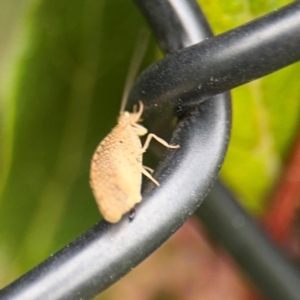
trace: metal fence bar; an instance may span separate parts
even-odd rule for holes
[[[295,62],[300,60],[300,1],[295,2],[240,27],[167,56],[165,59],[147,69],[137,80],[131,94],[133,101],[141,100],[145,103],[149,102],[157,104],[174,102],[174,106],[181,102],[195,104],[195,99],[203,101],[210,97],[271,73]]]
[[[227,148],[231,123],[231,108],[229,99],[219,94],[212,101],[208,101],[198,108],[184,112],[177,125],[172,142],[180,145],[180,149],[173,151],[168,151],[157,168],[156,176],[162,185],[158,188],[149,183],[143,191],[143,202],[137,207],[136,216],[131,222],[125,217],[118,223],[114,225],[102,221],[76,240],[0,292],[0,299],[4,300],[34,300],[90,299],[108,287],[132,269],[156,249],[181,226],[200,204],[217,176]],[[190,11],[194,21],[203,17],[194,0],[182,1],[184,10]],[[188,37],[192,31],[202,30],[201,26],[196,22],[193,27],[188,26],[185,31]],[[146,109],[153,105],[147,101]]]
[[[141,99],[146,106],[145,120],[154,114],[163,119],[166,106],[169,120],[175,106],[180,116],[172,141],[182,147],[177,151],[168,151],[156,171],[156,175],[162,186],[156,189],[150,182],[145,188],[143,194],[143,202],[138,206],[135,219],[131,222],[125,217],[116,225],[101,222],[56,254],[1,291],[0,298],[4,300],[28,299],[90,299],[116,281],[149,255],[180,227],[201,203],[215,179],[226,152],[230,129],[231,110],[229,98],[225,95],[218,95],[198,106],[188,107],[188,104],[199,104],[210,97],[279,69],[300,59],[300,3],[296,2],[248,24],[175,53],[173,52],[207,37],[211,37],[211,33],[203,15],[195,1],[181,0],[181,10],[176,5],[179,1],[168,0],[162,1],[147,1],[137,0],[139,5],[147,16],[162,46],[170,55],[165,59],[151,67],[137,80],[130,98],[130,105]],[[182,18],[183,13],[189,13],[189,18]],[[160,33],[159,28],[165,28]]]

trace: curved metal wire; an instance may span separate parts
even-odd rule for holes
[[[240,207],[232,194],[228,191],[224,185],[218,183],[205,200],[203,204],[197,212],[198,216],[209,229],[212,234],[218,241],[222,243],[238,263],[241,268],[248,274],[265,295],[267,299],[278,300],[295,300],[299,299],[300,291],[300,276],[298,270],[280,253],[263,232],[249,214]]]
[[[216,178],[227,148],[231,123],[231,106],[228,96],[219,95],[199,107],[188,110],[182,109],[181,116],[173,136],[172,143],[180,145],[180,149],[167,152],[157,169],[155,176],[162,185],[158,188],[154,187],[152,183],[148,184],[143,192],[143,202],[137,207],[135,217],[131,222],[126,216],[117,224],[112,224],[102,221],[72,243],[0,292],[0,299],[10,300],[49,299],[89,299],[105,289],[128,272],[144,259],[158,247],[179,228],[201,203]],[[201,20],[205,20],[195,1],[182,1],[182,9],[190,12],[189,17],[195,21],[193,27],[187,27],[183,30],[187,39],[192,39],[190,32],[202,32],[203,36],[210,35],[206,28],[202,28]],[[178,13],[169,5],[168,12],[173,14],[176,22]],[[146,109],[150,107],[152,103],[146,102]],[[167,12],[161,10],[162,15]],[[173,1],[164,1],[169,4]]]
[[[195,104],[195,100],[204,101],[210,97],[271,73],[290,64],[300,60],[300,1],[295,2],[242,26],[210,39],[204,41],[170,55],[163,60],[144,71],[135,83],[131,94],[133,101],[141,100],[145,103],[158,104],[173,102],[174,106],[182,102]]]
[[[138,79],[129,99],[131,105],[141,99],[146,106],[145,122],[155,124],[150,128],[154,131],[167,127],[166,134],[170,134],[169,122],[175,110],[179,116],[179,121],[173,136],[172,143],[180,144],[181,148],[176,151],[168,151],[157,168],[156,175],[161,184],[161,188],[155,188],[150,182],[143,191],[143,202],[137,207],[136,216],[131,222],[125,216],[120,223],[113,225],[102,221],[72,243],[0,292],[0,299],[10,300],[23,299],[90,299],[105,289],[129,271],[162,244],[172,233],[176,231],[201,203],[217,175],[226,151],[230,130],[231,110],[229,97],[218,93],[269,73],[300,59],[300,33],[299,1],[280,10],[242,27],[170,55],[150,68]],[[172,0],[158,1],[136,0],[149,19],[164,49],[171,53],[212,35],[203,15],[195,1],[187,0],[178,1]],[[219,94],[208,101],[202,102],[215,94]],[[264,39],[255,39],[263,33]],[[161,125],[168,124],[168,126],[156,126],[157,122]],[[185,13],[189,14],[188,18],[183,17]],[[165,122],[159,123],[162,118]],[[179,1],[182,6],[178,7]]]

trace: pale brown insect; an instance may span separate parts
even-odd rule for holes
[[[117,125],[98,146],[92,158],[90,176],[90,182],[96,201],[103,216],[108,222],[115,223],[121,219],[122,215],[131,210],[134,206],[142,200],[141,191],[142,173],[150,179],[159,187],[159,184],[148,171],[150,169],[142,165],[142,156],[148,147],[152,137],[168,148],[176,149],[180,147],[177,145],[170,145],[162,139],[151,133],[147,137],[143,147],[139,137],[147,134],[148,130],[138,123],[141,119],[143,111],[143,103],[139,101],[139,109],[131,113],[125,111],[120,113]]]

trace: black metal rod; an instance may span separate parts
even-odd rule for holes
[[[156,63],[146,70],[137,80],[131,94],[133,101],[141,100],[145,103],[149,102],[157,104],[174,102],[174,106],[181,103],[193,103],[206,100],[210,97],[271,73],[300,60],[300,1],[293,3],[275,11],[250,23],[177,52]]]
[[[176,128],[172,142],[180,145],[180,149],[168,151],[156,170],[155,176],[162,185],[158,188],[154,187],[152,183],[148,184],[143,192],[143,201],[136,209],[136,217],[131,222],[126,216],[118,223],[113,225],[103,221],[98,224],[62,250],[54,255],[0,292],[0,300],[35,300],[90,299],[111,285],[127,273],[156,249],[182,225],[201,203],[215,179],[226,153],[231,125],[231,107],[229,98],[219,94],[212,101],[208,101],[199,108],[184,112]],[[203,31],[201,25],[196,21],[203,18],[195,1],[182,1],[184,5],[183,9],[190,11],[195,25],[185,27],[186,36],[190,36],[190,31]],[[146,109],[153,105],[147,102]]]
[[[269,299],[280,300],[291,300],[298,299],[300,294],[299,275],[297,271],[291,264],[276,248],[269,240],[248,214],[237,204],[233,196],[219,183],[215,187],[198,210],[197,213],[200,218],[217,239],[221,242],[236,260],[244,271],[251,277],[254,282]],[[186,38],[182,38],[184,25],[180,27],[171,34],[173,29],[172,24],[181,24],[182,20],[189,19],[189,11],[177,9],[179,16],[172,14],[173,10],[170,10],[170,6],[178,5],[178,1],[137,1],[140,5],[156,34],[159,38],[162,48],[167,52],[173,52],[184,46],[188,46],[194,43],[197,38],[203,39],[210,30],[205,18],[198,19],[199,25],[205,32],[195,32],[192,40]],[[165,14],[157,13],[157,10],[161,11],[165,11]],[[167,19],[163,23],[160,19]],[[164,18],[166,14],[169,18]]]
[[[195,2],[187,0],[180,0],[182,1],[172,0],[165,1],[155,0],[151,1],[135,0],[135,1],[141,10],[151,26],[164,52],[167,54],[175,52],[181,49],[192,45],[204,40],[213,35],[208,23],[198,4]],[[195,11],[198,11],[198,18],[195,18]]]
[[[254,220],[238,205],[235,199],[222,184],[218,183],[204,201],[200,209],[198,209],[197,214],[217,240],[221,242],[239,264],[243,270],[247,272],[255,283],[269,299],[276,300],[298,300],[300,297],[300,278],[299,273],[292,265],[276,248],[268,238],[256,224]]]

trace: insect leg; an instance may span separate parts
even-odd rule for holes
[[[160,186],[159,182],[155,180],[152,176],[145,168],[144,166],[142,169],[142,173],[147,177],[155,184],[158,186]]]
[[[179,148],[181,146],[177,145],[171,145],[169,144],[164,140],[156,135],[152,133],[149,133],[147,137],[143,147],[142,150],[142,152],[145,152],[148,148],[152,138],[156,139],[157,141],[163,145],[168,148],[175,149]]]
[[[129,212],[129,213],[128,217],[130,222],[134,219],[136,211],[135,212],[135,208],[132,208]]]
[[[152,174],[154,171],[153,169],[147,166],[143,166],[143,168]]]

